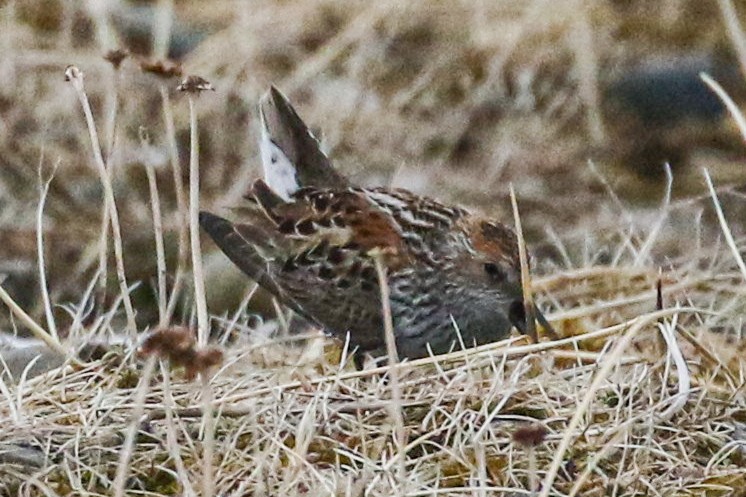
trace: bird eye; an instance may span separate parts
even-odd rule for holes
[[[497,264],[493,263],[484,263],[484,269],[487,274],[488,275],[495,280],[503,280],[505,276],[503,271]]]

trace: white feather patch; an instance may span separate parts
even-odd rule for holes
[[[290,200],[290,196],[299,189],[296,167],[285,154],[272,140],[262,115],[262,126],[260,142],[260,151],[264,174],[264,179],[271,189],[286,201]]]

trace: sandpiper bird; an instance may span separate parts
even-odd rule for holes
[[[261,149],[265,178],[256,181],[246,196],[247,204],[236,210],[240,219],[232,222],[205,211],[200,214],[201,226],[240,269],[286,306],[341,340],[348,338],[359,368],[365,353],[378,356],[386,354],[380,290],[373,255],[382,257],[386,270],[398,357],[414,359],[447,352],[456,347],[484,344],[507,337],[513,325],[522,331],[527,327],[521,286],[517,238],[513,230],[498,221],[400,189],[356,187],[332,167],[332,163],[286,98],[273,86],[260,103],[262,128]]]

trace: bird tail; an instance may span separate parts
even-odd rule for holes
[[[272,190],[285,200],[289,200],[291,195],[300,188],[310,186],[329,188],[344,188],[349,186],[349,181],[335,170],[329,157],[322,151],[319,143],[284,95],[273,85],[260,101],[261,134],[260,147],[265,180]]]

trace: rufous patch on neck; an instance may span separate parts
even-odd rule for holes
[[[468,225],[468,232],[474,249],[485,254],[489,258],[496,261],[501,260],[505,260],[515,267],[519,267],[519,255],[517,238],[513,230],[509,227],[499,222],[486,220],[482,218],[475,217],[471,219]]]

